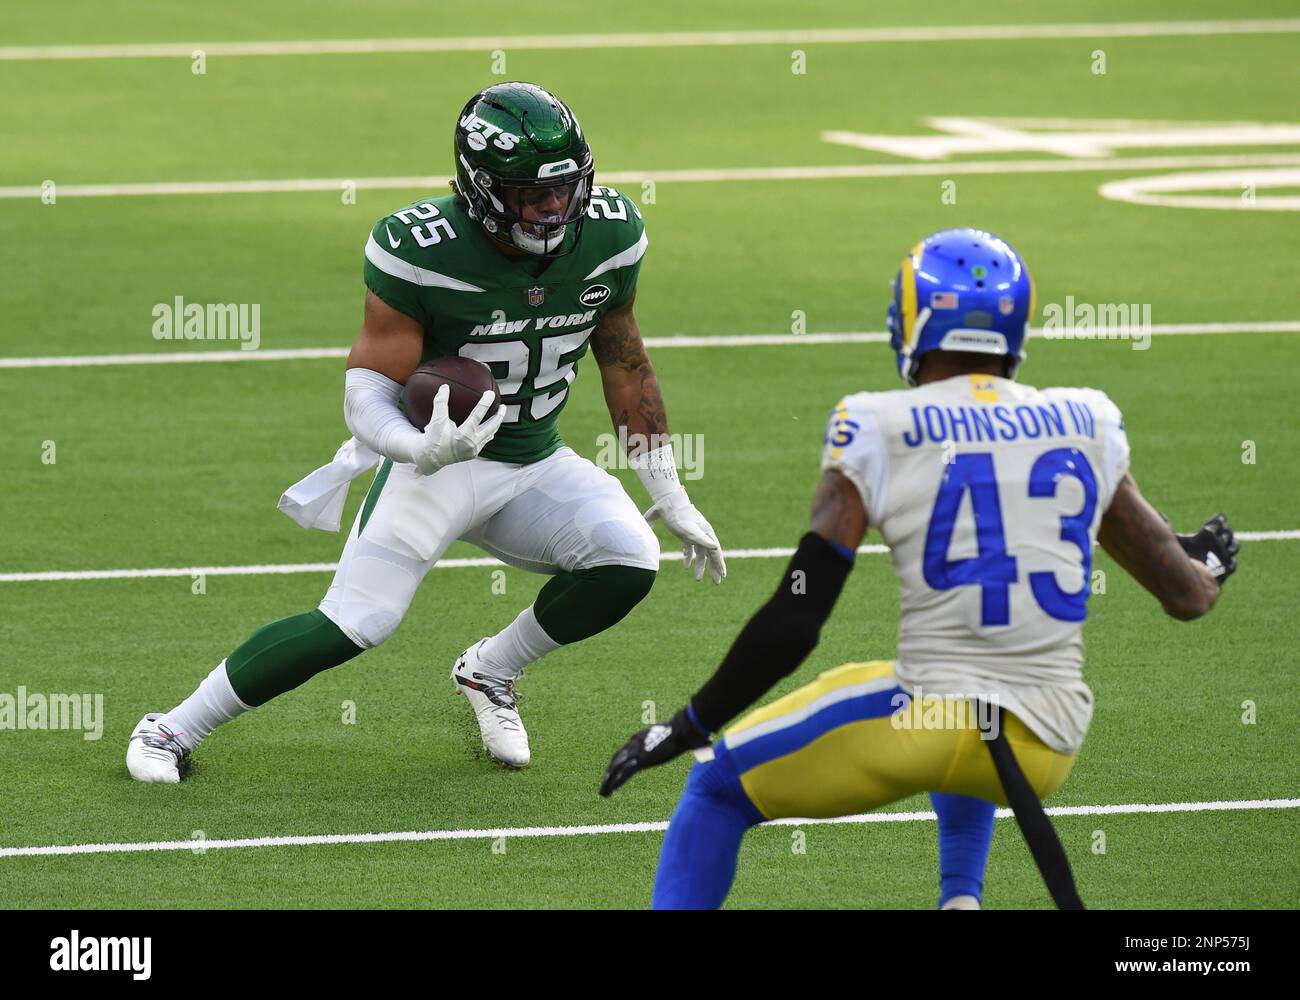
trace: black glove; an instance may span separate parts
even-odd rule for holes
[[[1234,536],[1234,531],[1222,512],[1207,521],[1195,535],[1176,534],[1177,541],[1191,558],[1206,565],[1216,578],[1221,586],[1236,569],[1235,557],[1239,550],[1239,545]]]
[[[606,770],[600,788],[600,795],[607,797],[636,773],[644,768],[662,765],[687,751],[703,747],[709,744],[709,735],[698,728],[689,715],[688,709],[682,708],[667,723],[653,725],[635,734],[616,752]]]

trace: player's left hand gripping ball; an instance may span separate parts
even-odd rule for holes
[[[1176,535],[1178,542],[1190,557],[1205,564],[1216,578],[1221,586],[1236,569],[1236,556],[1239,550],[1239,543],[1235,538],[1235,532],[1222,512],[1207,521],[1195,535]]]
[[[658,518],[662,519],[667,527],[683,544],[684,563],[688,570],[694,565],[696,581],[702,579],[706,565],[715,584],[719,584],[726,575],[726,567],[721,546],[711,525],[690,501],[684,487],[680,486],[651,507],[644,517],[651,524]]]
[[[422,475],[431,475],[449,465],[470,460],[476,457],[495,435],[505,417],[505,408],[499,405],[494,415],[484,419],[490,407],[495,404],[495,392],[485,392],[463,422],[458,425],[452,418],[449,411],[450,388],[446,383],[438,388],[432,404],[432,414],[423,430],[423,435],[410,459]]]
[[[643,769],[664,764],[685,752],[707,746],[710,738],[691,720],[688,709],[682,708],[667,723],[653,725],[635,734],[614,755],[605,772],[600,788],[600,794],[607,797],[636,773]]]

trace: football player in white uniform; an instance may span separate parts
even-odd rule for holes
[[[904,390],[849,395],[831,413],[810,524],[774,596],[747,624],[717,672],[670,722],[640,731],[613,756],[600,790],[606,796],[638,771],[694,748],[699,756],[665,838],[654,893],[655,907],[718,907],[728,893],[743,832],[756,823],[781,817],[829,817],[865,812],[921,791],[931,792],[939,813],[943,902],[977,906],[995,803],[1008,803],[985,739],[1002,735],[1038,798],[1054,792],[1070,772],[1092,717],[1092,695],[1082,676],[1082,633],[1096,541],[1177,619],[1192,619],[1209,612],[1235,565],[1237,542],[1221,514],[1192,536],[1179,536],[1142,496],[1128,469],[1129,450],[1119,410],[1103,392],[1084,388],[1037,389],[1014,382],[1033,309],[1033,287],[1024,263],[1008,244],[985,231],[954,228],[925,238],[904,257],[888,318]],[[845,582],[868,525],[884,535],[902,591],[897,660],[846,664],[731,726],[708,751],[709,737],[797,667],[811,652]]]

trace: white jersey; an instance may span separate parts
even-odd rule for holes
[[[902,590],[897,677],[912,693],[985,697],[1016,713],[1049,747],[1065,753],[1078,752],[1092,715],[1092,694],[1082,678],[1082,628],[1091,581],[1092,550],[1102,517],[1128,467],[1129,449],[1119,411],[1103,392],[1084,388],[1037,389],[987,375],[963,375],[905,390],[850,395],[837,404],[827,430],[822,469],[838,469],[858,487],[871,525],[883,534]]]

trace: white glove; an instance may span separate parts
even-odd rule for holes
[[[475,458],[493,437],[505,418],[505,407],[501,405],[495,415],[484,423],[483,419],[494,398],[494,392],[485,392],[465,421],[458,426],[451,420],[448,410],[449,386],[444,383],[435,395],[430,419],[423,432],[423,439],[412,450],[411,461],[423,475],[431,475],[446,466]]]
[[[689,569],[694,565],[696,581],[702,580],[706,565],[715,584],[719,584],[726,575],[726,568],[720,544],[710,524],[689,500],[685,488],[679,485],[676,489],[661,498],[644,515],[649,524],[661,517],[666,526],[683,544],[684,565]]]

